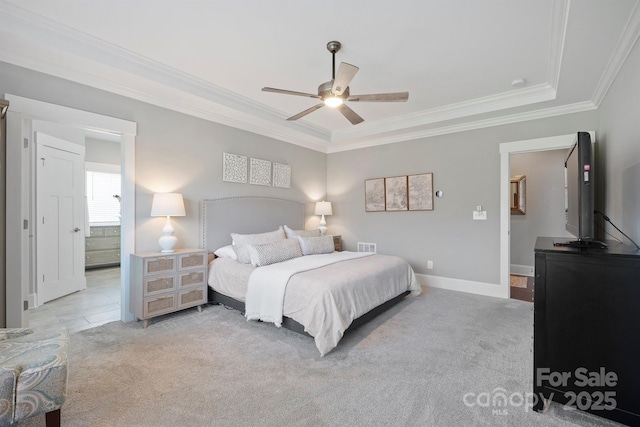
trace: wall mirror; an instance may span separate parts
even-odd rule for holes
[[[510,200],[511,214],[525,215],[526,211],[526,175],[517,175],[512,177],[510,181],[511,182],[510,186],[511,202]]]

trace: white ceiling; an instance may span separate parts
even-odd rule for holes
[[[322,151],[332,152],[597,108],[640,32],[639,0],[387,0],[347,1],[246,0],[237,2],[204,0],[90,0],[0,0],[0,60],[148,102],[153,104]],[[411,94],[407,103],[349,103],[366,121],[353,127],[339,112],[325,107],[293,123],[284,119],[317,104],[317,99],[262,92],[264,86],[315,93],[318,85],[331,79],[331,56],[325,45],[335,39],[343,44],[335,62],[348,62],[361,68],[349,86],[352,94],[407,91]],[[524,87],[511,87],[514,79],[526,79]]]

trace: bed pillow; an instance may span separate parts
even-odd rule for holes
[[[328,236],[316,237],[309,237],[297,236],[297,238],[300,243],[301,248],[304,255],[310,255],[319,254],[330,253],[334,252],[335,247],[334,246],[333,236],[327,235]]]
[[[214,251],[214,253],[217,257],[224,258],[230,258],[234,260],[237,260],[237,255],[232,245],[228,245],[223,247],[222,247]]]
[[[254,245],[268,243],[285,239],[285,234],[282,228],[271,232],[255,234],[243,234],[231,233],[234,251],[237,253],[238,261],[242,263],[247,264],[251,262],[250,255],[248,249],[248,245]]]
[[[274,242],[254,245],[248,245],[248,250],[250,254],[251,264],[258,267],[272,264],[288,260],[294,258],[302,256],[302,251],[299,243],[297,239],[285,239]]]
[[[294,230],[290,228],[286,225],[284,225],[283,228],[286,235],[286,238],[290,239],[294,239],[298,236],[307,237],[319,237],[320,235],[320,231],[319,229],[313,230]]]

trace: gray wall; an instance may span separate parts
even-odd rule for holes
[[[588,112],[422,139],[351,151],[329,154],[327,173],[328,200],[334,202],[334,215],[328,219],[329,232],[341,234],[347,250],[354,250],[358,241],[377,243],[379,253],[395,254],[406,258],[418,273],[496,284],[499,283],[499,217],[500,143],[567,134],[597,128],[597,111]],[[364,212],[364,179],[419,173],[434,172],[434,189],[444,191],[444,197],[435,199],[435,211],[417,212]],[[481,204],[488,214],[487,221],[472,221],[472,211]],[[434,261],[434,270],[426,270],[427,260]]]
[[[518,175],[526,175],[526,215],[511,215],[510,242],[511,265],[534,266],[534,251],[535,241],[538,236],[545,236],[572,237],[565,231],[564,200],[564,163],[569,150],[551,150],[538,152],[510,155],[510,166],[511,176]]]
[[[407,258],[419,273],[491,283],[499,283],[499,143],[566,134],[582,130],[596,129],[605,183],[605,208],[609,216],[636,239],[640,240],[640,203],[638,193],[640,174],[640,129],[637,124],[640,110],[640,51],[636,45],[599,110],[532,121],[327,155],[184,115],[60,79],[6,64],[0,63],[0,93],[14,94],[137,122],[139,131],[136,148],[137,197],[136,206],[137,250],[152,250],[162,227],[162,219],[148,217],[153,191],[182,191],[187,203],[187,217],[174,220],[180,246],[196,246],[199,242],[199,199],[236,195],[266,195],[298,200],[317,200],[325,197],[334,204],[334,215],[328,218],[329,232],[342,235],[346,249],[354,250],[357,241],[378,243],[379,252],[396,254]],[[444,198],[435,200],[435,211],[428,212],[364,213],[364,179],[417,173],[433,172],[435,189],[444,190]],[[292,164],[293,188],[289,190],[221,182],[221,154],[225,151]],[[472,221],[471,214],[476,205],[482,205],[488,212],[488,221]],[[427,259],[434,260],[434,270],[426,270]],[[309,227],[317,225],[316,218],[310,217]]]
[[[600,165],[604,172],[605,180],[604,211],[619,228],[640,244],[640,95],[640,44],[637,43],[616,78],[608,93],[599,108],[600,122],[598,133]],[[626,243],[631,244],[611,227],[607,226],[609,232]]]
[[[164,223],[163,219],[149,217],[153,192],[183,192],[187,217],[173,218],[179,247],[197,247],[201,244],[200,225],[200,201],[205,198],[254,195],[277,197],[308,203],[308,227],[318,227],[318,218],[312,215],[314,202],[326,196],[326,154],[189,116],[36,72],[0,62],[0,94],[7,93],[136,122],[138,126],[136,141],[136,251],[150,251],[159,249],[157,241]],[[288,189],[222,182],[222,152],[228,152],[290,164],[292,169],[292,188]]]

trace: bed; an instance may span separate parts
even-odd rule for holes
[[[317,254],[312,251],[305,255],[257,267],[251,264],[241,263],[231,257],[217,257],[209,265],[209,302],[229,306],[242,312],[248,319],[271,321],[277,325],[313,337],[320,354],[324,355],[336,346],[346,331],[357,327],[399,302],[410,293],[419,294],[421,289],[409,264],[399,257],[349,252],[338,252]],[[294,230],[304,230],[305,204],[296,202],[268,197],[234,197],[230,198],[202,200],[203,247],[212,253],[231,244],[231,233],[250,235],[274,231],[285,225]],[[318,243],[324,239],[299,237],[300,245],[307,252],[306,242]],[[278,241],[275,245],[294,245],[290,238],[285,242]],[[252,249],[268,247],[270,245],[255,245]]]

